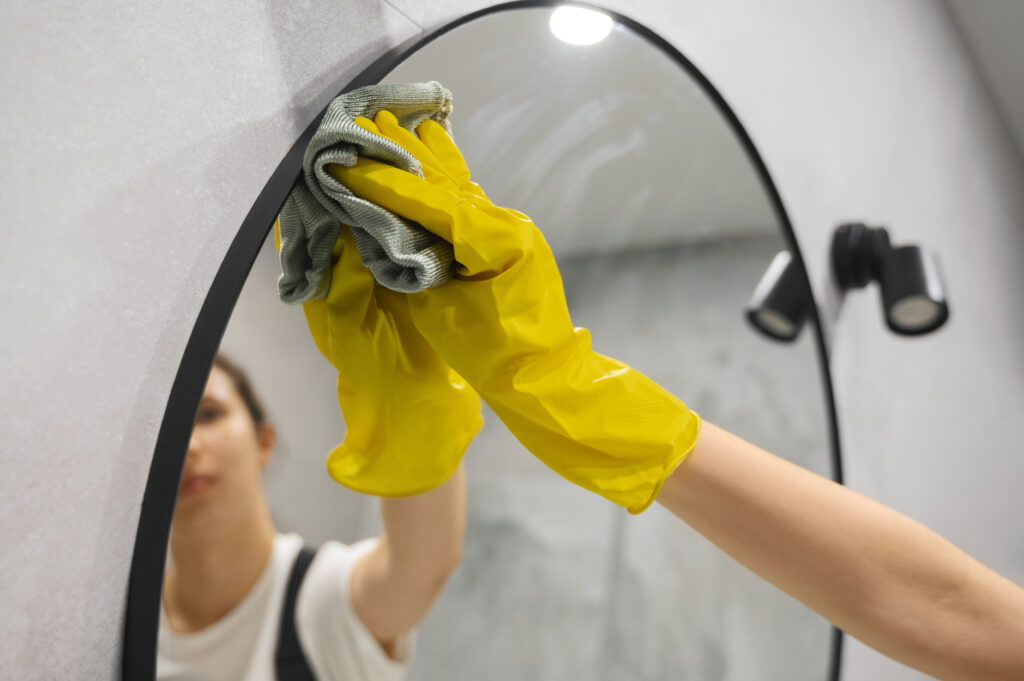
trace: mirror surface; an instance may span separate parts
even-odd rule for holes
[[[394,70],[385,82],[439,81],[454,93],[453,134],[481,186],[496,203],[526,212],[545,233],[559,262],[574,323],[591,329],[595,349],[643,371],[710,420],[806,468],[831,477],[827,421],[812,333],[805,332],[794,344],[777,344],[758,335],[744,322],[744,307],[770,260],[786,246],[753,167],[720,112],[683,68],[629,28],[615,23],[606,38],[588,46],[572,45],[555,38],[549,26],[550,9],[523,9],[490,14],[459,27],[419,50]],[[467,525],[462,562],[420,627],[410,679],[588,679],[813,680],[825,678],[831,629],[827,622],[745,570],[658,505],[636,517],[558,477],[525,450],[485,406],[485,425],[466,453]],[[335,397],[335,373],[311,341],[301,308],[283,305],[276,295],[277,259],[272,240],[264,246],[241,295],[223,341],[221,350],[246,369],[278,432],[277,445],[262,477],[277,530],[297,533],[313,546],[332,539],[348,543],[380,533],[379,501],[341,488],[326,475],[324,458],[346,433]]]

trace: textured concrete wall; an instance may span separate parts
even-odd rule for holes
[[[234,231],[273,167],[324,99],[387,47],[487,2],[346,2],[182,5],[5,5],[0,30],[5,98],[0,119],[5,227],[0,269],[4,331],[0,336],[4,522],[0,527],[0,655],[19,679],[116,678],[127,569],[148,463],[172,380],[196,313]],[[942,6],[928,1],[848,3],[618,0],[606,3],[651,26],[693,58],[736,108],[768,163],[793,218],[815,281],[822,281],[830,229],[843,218],[888,222],[900,241],[920,241],[939,251],[952,290],[953,320],[934,337],[904,342],[883,330],[875,300],[867,294],[850,300],[834,333],[837,391],[851,485],[928,524],[1011,578],[1024,582],[1024,548],[1016,522],[1024,508],[1013,482],[1024,476],[1024,460],[1014,453],[1024,434],[1023,313],[1015,292],[1024,286],[1022,168]],[[921,678],[854,643],[847,660],[847,677],[898,680]]]

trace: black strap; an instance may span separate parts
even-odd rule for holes
[[[291,570],[282,607],[277,648],[275,654],[275,666],[277,681],[316,681],[299,641],[295,621],[295,610],[298,593],[305,575],[316,553],[316,548],[304,546],[297,555]]]

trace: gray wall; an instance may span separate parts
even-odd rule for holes
[[[196,313],[231,237],[268,174],[324,99],[387,47],[487,2],[347,2],[127,6],[117,3],[6,6],[0,28],[4,98],[0,135],[6,227],[0,257],[3,333],[0,337],[4,521],[0,529],[0,657],[11,675],[31,679],[116,678],[127,569],[148,463],[175,370]],[[834,334],[837,392],[851,485],[926,523],[1012,579],[1024,582],[1024,546],[1015,520],[1024,514],[1021,495],[1024,394],[1024,308],[1018,303],[1024,272],[1017,264],[1024,245],[1024,177],[1015,150],[941,5],[928,0],[847,2],[606,2],[651,26],[693,58],[735,107],[774,173],[817,282],[823,281],[829,230],[840,219],[859,218],[889,223],[899,241],[923,241],[940,252],[952,290],[953,319],[940,334],[908,342],[884,332],[872,295],[849,300]],[[899,680],[922,678],[852,643],[845,678]]]

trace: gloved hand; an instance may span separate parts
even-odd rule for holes
[[[394,116],[384,110],[372,121],[360,118],[357,123],[398,143],[422,162],[424,178],[364,157],[352,167],[332,166],[328,171],[360,196],[421,225],[453,245],[460,268],[452,282],[407,297],[415,326],[453,368],[469,381],[524,446],[560,475],[639,514],[653,502],[662,484],[696,444],[701,419],[680,400],[631,367],[592,351],[589,331],[572,325],[555,259],[540,230],[522,213],[495,206],[471,180],[469,170],[457,148],[442,127],[428,120],[417,128],[418,138],[398,125]]]
[[[337,397],[347,428],[344,441],[329,453],[326,464],[331,475],[340,484],[363,493],[389,497],[417,495],[441,484],[456,470],[469,443],[482,425],[480,401],[473,389],[438,356],[413,325],[405,296],[378,285],[369,270],[363,266],[350,229],[343,227],[333,250],[331,284],[326,298],[305,302],[303,308],[311,334],[320,352],[338,370]],[[275,240],[279,239],[278,226],[275,222]]]

